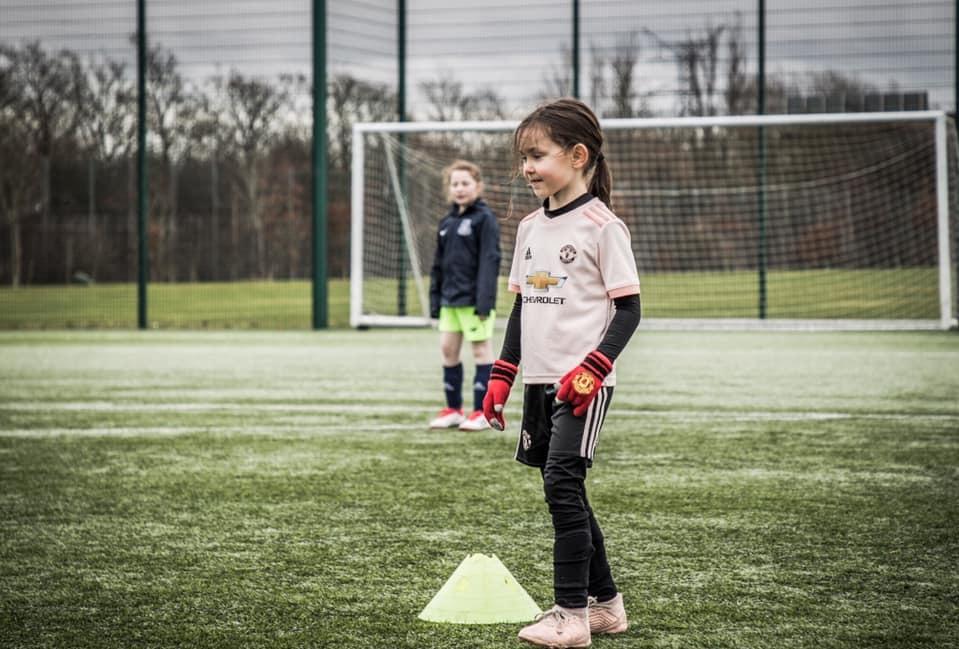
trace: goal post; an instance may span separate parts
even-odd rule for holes
[[[957,143],[955,122],[941,111],[602,120],[613,175],[613,210],[628,224],[642,284],[645,327],[755,329],[945,329],[957,325]],[[438,221],[448,208],[440,172],[455,158],[466,158],[482,166],[485,198],[500,219],[503,256],[498,313],[508,313],[512,300],[505,290],[518,220],[539,206],[517,171],[510,141],[516,121],[488,122],[398,122],[354,124],[352,141],[350,322],[352,327],[429,325],[428,287]]]

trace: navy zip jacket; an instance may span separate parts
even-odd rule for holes
[[[435,256],[431,272],[430,297],[430,317],[438,317],[441,306],[474,306],[478,315],[488,315],[495,306],[500,260],[499,227],[495,216],[483,199],[478,199],[461,213],[455,203],[439,223]]]

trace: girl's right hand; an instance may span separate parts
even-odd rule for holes
[[[487,385],[487,391],[483,401],[483,412],[484,416],[493,428],[501,431],[505,429],[506,423],[503,414],[504,407],[509,395],[518,370],[517,366],[504,360],[500,359],[494,362]]]

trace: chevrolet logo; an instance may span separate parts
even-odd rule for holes
[[[534,273],[526,276],[526,284],[532,286],[534,290],[543,291],[548,291],[550,287],[554,287],[559,288],[563,286],[568,276],[554,276],[550,273],[546,271],[538,271]]]

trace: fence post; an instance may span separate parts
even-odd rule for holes
[[[313,123],[312,128],[313,228],[312,329],[324,329],[328,327],[327,244],[327,173],[326,108],[327,90],[326,67],[326,0],[313,0]]]
[[[572,39],[571,56],[572,78],[572,96],[580,99],[580,5],[579,0],[573,0],[572,15]],[[597,106],[593,106],[593,110],[597,110]]]
[[[137,110],[137,130],[138,200],[138,329],[146,329],[148,325],[147,288],[149,273],[148,221],[147,209],[148,205],[148,180],[147,176],[146,125],[147,114],[146,105],[147,47],[146,24],[146,0],[137,0],[137,63],[138,69]]]
[[[398,70],[397,113],[398,121],[402,122],[406,121],[406,0],[398,0],[397,9],[397,36]],[[407,311],[406,299],[407,295],[406,278],[406,270],[407,260],[403,243],[404,237],[401,219],[397,225],[397,240],[399,244],[399,259],[397,283],[397,314],[401,316],[406,315]],[[402,147],[406,142],[405,135],[400,134],[399,138],[401,149],[399,160],[400,168],[399,173],[401,190],[405,192],[396,197],[397,201],[404,200],[406,186],[406,171],[405,160],[402,154]]]
[[[758,218],[758,252],[757,256],[758,276],[758,317],[764,320],[767,316],[767,215],[768,201],[766,193],[767,177],[767,148],[765,127],[759,125],[758,132],[757,206]],[[766,113],[765,83],[765,0],[758,0],[758,31],[757,114],[762,115]]]

